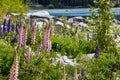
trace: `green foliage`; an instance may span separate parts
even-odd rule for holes
[[[92,41],[88,42],[84,40],[85,41],[77,39],[68,37],[55,37],[55,36],[51,38],[52,42],[52,48],[55,52],[59,52],[64,55],[71,55],[75,57],[81,54],[83,54],[94,53],[95,49],[95,45],[94,41]]]
[[[44,25],[41,29],[36,28],[36,37],[35,44],[31,44],[31,35],[32,30],[28,33],[27,40],[27,46],[28,46],[32,49],[30,56],[31,56],[30,61],[29,63],[26,62],[26,58],[25,53],[27,53],[28,49],[28,47],[18,47],[17,49],[19,56],[19,79],[22,80],[61,80],[63,76],[63,64],[61,64],[61,62],[56,63],[56,53],[62,54],[63,55],[72,56],[77,59],[77,63],[78,75],[80,70],[80,73],[82,68],[85,70],[85,77],[79,79],[86,80],[115,80],[116,76],[120,76],[120,55],[120,51],[119,46],[117,49],[116,47],[116,43],[112,41],[113,37],[116,37],[112,34],[109,34],[110,30],[114,29],[112,28],[108,27],[112,25],[114,16],[111,14],[109,10],[112,6],[113,5],[109,4],[109,1],[104,0],[100,0],[99,2],[95,0],[96,6],[98,6],[98,11],[99,15],[96,15],[94,12],[91,17],[94,22],[93,22],[89,24],[93,26],[88,29],[93,30],[94,36],[93,40],[86,41],[85,38],[87,32],[88,34],[89,30],[87,31],[86,32],[87,28],[86,26],[84,33],[82,30],[81,32],[81,28],[76,28],[76,26],[71,29],[72,28],[67,28],[68,23],[66,22],[67,18],[66,17],[62,17],[62,21],[64,25],[60,31],[59,28],[57,32],[54,28],[52,23],[51,27],[54,34],[51,34],[50,39],[52,43],[52,49],[49,53],[43,49],[42,50],[39,55],[40,56],[36,55],[37,53],[37,49],[40,41],[44,41],[44,35],[45,29]],[[13,63],[14,53],[14,48],[12,48],[17,46],[15,42],[15,44],[11,43],[11,41],[16,32],[9,32],[5,34],[6,40],[2,39],[0,41],[0,79],[4,80],[8,80],[9,76],[9,72],[12,64]],[[69,79],[73,80],[74,72],[74,67],[69,65],[64,66],[66,67],[65,74],[66,72],[66,78]],[[99,42],[100,50],[100,55],[97,59],[93,57],[89,59],[88,55],[87,54],[96,52],[95,51],[96,43],[97,40]],[[4,13],[14,12],[18,12],[13,8],[15,7],[8,8],[7,3],[5,3],[5,4],[8,9],[7,11],[4,11]],[[20,16],[20,17],[13,20],[14,24],[15,23],[17,19],[18,23],[23,17]],[[82,56],[86,56],[84,57],[88,60],[83,60]],[[29,26],[27,25],[23,25],[22,27]],[[80,37],[79,37],[75,35],[79,35],[80,33]],[[1,7],[1,2],[0,5]]]
[[[49,9],[54,9],[54,5],[52,4],[50,4],[46,7]]]
[[[28,32],[27,41],[27,45],[31,46],[32,49],[35,53],[37,49],[41,40],[43,41],[43,39],[41,35],[40,36],[40,32],[38,28],[36,28],[36,37],[35,44],[31,44],[32,32],[32,30],[30,30],[29,34]]]
[[[44,9],[46,8],[42,5],[29,5],[29,8],[32,9]]]
[[[60,64],[53,65],[50,60],[49,58],[50,56],[46,51],[42,51],[40,56],[39,59],[35,57],[35,53],[33,56],[31,53],[31,59],[30,63],[26,63],[25,60],[25,56],[21,53],[19,54],[20,58],[20,61],[19,66],[20,64],[19,68],[20,66],[19,73],[19,79],[22,80],[34,80],[32,79],[37,80],[58,80],[62,78],[62,69]],[[13,62],[14,56],[14,49],[8,44],[10,43],[6,43],[2,40],[0,40],[0,53],[1,51],[0,58],[0,79],[4,80],[8,80],[9,76],[9,72]],[[18,51],[20,52],[23,50],[21,49]]]
[[[0,0],[0,18],[4,16],[2,15],[5,15],[11,13],[23,13],[27,12],[28,8],[27,5],[23,4],[23,1],[21,0]]]
[[[72,39],[67,37],[65,38],[53,37],[52,39],[51,37],[52,43],[52,49],[57,52],[59,52],[64,55],[72,55],[76,56],[79,52],[79,44],[78,46],[79,42],[76,40],[75,42],[75,39]]]
[[[0,39],[0,73],[2,76],[1,80],[3,77],[3,80],[8,79],[8,75],[13,62],[14,56],[14,49],[8,44],[10,43],[4,42],[4,41]],[[7,77],[6,78],[6,76],[7,76]]]
[[[108,54],[106,53],[100,53],[101,55],[98,59],[94,58],[86,62],[82,62],[85,63],[81,66],[85,66],[86,75],[88,75],[86,78],[90,80],[94,80],[93,79],[97,80],[101,79],[99,80],[107,80],[105,79],[110,80],[116,80],[114,79],[115,75],[113,75],[113,72],[116,72],[119,68],[119,66],[117,64],[120,64],[118,62],[116,63],[116,59],[117,56],[113,53]],[[120,59],[118,60],[117,61],[119,61],[120,61]]]
[[[21,59],[20,62],[21,60],[20,64],[20,68],[19,79],[22,80],[29,80],[27,79],[31,80],[35,79],[33,80],[58,80],[62,78],[61,66],[60,64],[54,65],[51,63],[50,58],[49,60],[50,55],[47,55],[49,54],[45,51],[42,51],[39,58],[34,57],[36,56],[31,55],[32,58],[31,59],[30,63],[25,63],[24,57],[22,54],[20,58]]]
[[[95,30],[94,30],[96,34],[95,35],[95,40],[98,41],[99,46],[101,51],[105,51],[105,52],[109,51],[109,46],[112,45],[113,41],[112,40],[112,36],[110,34],[110,27],[113,23],[114,16],[113,15],[110,11],[110,10],[113,6],[112,2],[108,0],[98,0],[100,1],[94,0],[95,4],[98,8],[98,14],[96,14],[92,9],[92,14],[91,19],[95,22],[90,23],[93,25],[91,26],[95,26]]]

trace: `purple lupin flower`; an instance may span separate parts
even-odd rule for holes
[[[85,77],[85,73],[84,69],[81,69],[80,77],[82,78]]]
[[[36,29],[34,25],[33,24],[32,31],[32,35],[31,44],[35,44],[36,34]]]
[[[27,39],[27,30],[26,27],[23,31],[22,44],[24,47],[26,45]]]
[[[13,43],[17,42],[17,39],[15,35],[11,41],[11,43]]]
[[[11,25],[10,27],[10,31],[14,31],[14,25]]]
[[[7,25],[3,26],[3,33],[6,33],[7,31]]]
[[[98,41],[96,45],[96,50],[94,56],[96,58],[100,57],[99,56],[100,51],[99,53]]]
[[[31,53],[31,50],[29,46],[28,52],[25,54],[26,63],[29,63],[30,61],[31,54],[30,56]]]
[[[23,28],[21,26],[20,29],[18,31],[18,46],[22,46],[22,40]]]
[[[7,27],[7,31],[10,32],[10,28],[11,20],[10,18],[8,21]]]

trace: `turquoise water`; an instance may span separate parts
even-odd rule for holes
[[[89,11],[89,9],[62,9],[58,10],[49,10],[47,11],[51,14],[49,15],[58,16],[90,16],[91,15]]]
[[[58,16],[69,16],[67,17],[76,16],[85,16],[83,17],[88,16],[90,16],[91,15],[89,9],[87,8],[82,8],[78,9],[43,9],[49,12],[51,14],[49,15]],[[118,15],[120,16],[120,8],[112,8],[111,11],[115,13],[115,15],[119,16]],[[40,10],[30,10],[30,12],[33,12],[38,11]],[[95,9],[96,14],[97,13],[97,9]]]

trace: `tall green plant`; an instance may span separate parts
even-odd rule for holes
[[[113,3],[109,0],[94,0],[94,2],[96,6],[97,8],[98,6],[98,10],[96,14],[95,11],[96,10],[91,10],[92,14],[91,19],[92,17],[93,21],[92,24],[95,28],[94,32],[95,30],[95,36],[94,36],[96,41],[98,41],[100,49],[100,50],[104,51],[108,51],[109,49],[110,44],[111,46],[112,37],[109,33],[110,27],[113,23],[114,17],[112,13],[111,14],[110,10],[113,6]]]

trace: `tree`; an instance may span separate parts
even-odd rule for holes
[[[52,4],[50,4],[46,7],[49,9],[54,9],[54,5]]]
[[[95,21],[93,22],[92,23],[95,28],[96,36],[95,37],[97,42],[98,40],[99,47],[101,51],[105,52],[109,51],[109,46],[112,45],[113,41],[112,42],[113,39],[111,35],[110,34],[110,27],[113,23],[114,17],[112,13],[111,14],[110,10],[113,6],[112,2],[109,0],[94,0],[95,6],[98,7],[98,14],[97,14],[93,12],[92,16],[90,17]]]
[[[7,15],[6,14],[14,12],[15,13],[24,13],[28,11],[28,6],[24,4],[24,1],[22,0],[0,0],[0,19],[3,15]]]

